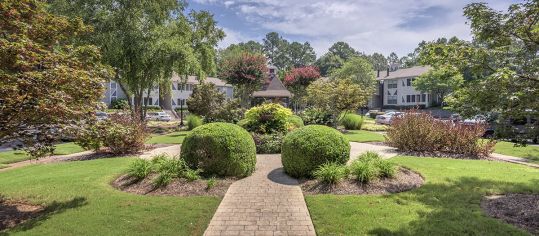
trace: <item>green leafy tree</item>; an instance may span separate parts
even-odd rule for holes
[[[344,64],[345,60],[338,56],[332,53],[326,53],[315,62],[315,64],[319,69],[322,76],[327,76],[334,70],[341,67]]]
[[[18,139],[22,141],[28,149],[30,155],[37,158],[50,154],[54,149],[51,144],[61,136],[61,131],[67,126],[73,123],[93,118],[93,113],[98,106],[104,90],[101,83],[110,76],[110,69],[100,63],[101,56],[98,49],[94,46],[75,42],[77,37],[91,34],[91,28],[86,25],[79,19],[71,19],[46,12],[47,6],[44,2],[35,0],[5,0],[0,2],[0,57],[0,140]]]
[[[312,48],[308,42],[306,42],[302,44],[298,42],[292,42],[288,47],[287,52],[291,66],[297,68],[311,65],[315,62],[316,58],[316,55],[313,48]]]
[[[337,69],[331,74],[331,78],[339,80],[346,79],[350,80],[355,83],[361,86],[365,91],[369,91],[374,92],[375,86],[375,73],[371,64],[368,60],[362,57],[354,57],[344,63],[342,67]]]
[[[186,102],[188,107],[188,111],[192,114],[195,114],[203,117],[208,120],[215,116],[219,110],[223,105],[225,101],[225,95],[216,88],[214,84],[210,83],[202,83],[195,86],[193,92]]]
[[[400,61],[398,56],[395,52],[391,52],[389,56],[387,57],[387,61],[389,65],[396,65],[400,66]]]
[[[430,92],[437,96],[437,101],[443,102],[446,95],[457,89],[464,83],[464,79],[461,73],[457,70],[453,68],[449,67],[439,67],[428,72],[420,76],[413,82],[413,86],[418,90],[424,93],[428,93]]]
[[[388,67],[388,62],[387,58],[383,55],[379,53],[373,53],[372,55],[368,56],[368,58],[372,65],[375,70],[379,70],[382,71],[387,69]]]
[[[334,126],[336,126],[342,116],[339,114],[345,114],[351,111],[355,111],[361,107],[366,105],[371,93],[349,79],[340,79],[338,80],[333,80],[327,81],[319,80],[314,82],[307,87],[307,94],[306,98],[307,102],[315,108],[327,113],[331,114]]]
[[[358,52],[347,43],[345,42],[336,42],[330,47],[328,51],[333,54],[339,57],[345,61],[352,57],[355,57],[360,55],[360,53]]]
[[[215,48],[217,44],[224,36],[224,32],[217,27],[212,15],[204,11],[192,11],[188,14],[184,14],[185,1],[161,0],[157,1],[101,0],[90,1],[82,0],[54,0],[51,9],[66,15],[82,17],[84,21],[93,26],[96,30],[84,40],[94,43],[102,49],[104,61],[115,69],[115,80],[119,82],[120,86],[128,96],[133,98],[132,108],[135,114],[139,114],[142,120],[146,109],[143,105],[143,97],[148,95],[153,87],[158,85],[161,81],[170,79],[174,71],[183,79],[190,75],[197,75],[201,78],[216,71]]]
[[[287,52],[289,46],[289,42],[281,37],[278,33],[274,32],[269,32],[263,40],[264,53],[268,60],[271,65],[276,66],[280,70],[284,70],[289,67],[290,63]]]

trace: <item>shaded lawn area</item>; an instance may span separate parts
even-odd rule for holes
[[[316,196],[306,196],[306,201],[318,235],[364,235],[368,234],[381,235],[528,235],[527,233],[499,220],[485,216],[480,207],[480,201],[484,195],[516,192],[527,193],[531,192],[539,193],[539,170],[515,164],[491,161],[469,160],[460,160],[436,158],[398,157],[390,159],[395,163],[408,167],[421,173],[426,178],[426,183],[421,187],[412,191],[389,195],[351,196],[322,195]]]
[[[351,141],[354,142],[381,142],[385,141],[384,135],[377,133],[372,132],[363,130],[348,130],[350,131],[344,135]]]
[[[23,161],[30,159],[30,157],[26,155],[25,151],[19,150],[13,150],[15,151],[10,151],[0,152],[0,168],[2,168],[2,164],[8,164]],[[56,155],[64,155],[76,153],[84,151],[84,149],[74,143],[70,142],[68,143],[64,143],[55,145],[56,148],[53,154]]]
[[[13,199],[22,199],[47,206],[47,213],[43,216],[25,223],[7,232],[14,235],[202,235],[208,224],[220,201],[218,197],[185,197],[145,196],[132,194],[119,191],[108,185],[111,181],[125,170],[133,159],[127,158],[114,158],[88,161],[71,162],[31,166],[4,172],[0,172],[0,192],[5,197]]]
[[[535,145],[528,145],[524,147],[516,147],[515,148],[514,143],[502,141],[500,141],[496,143],[494,152],[500,154],[512,156],[525,158],[531,161],[531,162],[538,163],[539,165],[539,146]]]
[[[181,144],[183,141],[185,137],[189,132],[190,131],[181,131],[177,132],[174,132],[163,135],[156,135],[151,137],[146,143],[151,144]]]

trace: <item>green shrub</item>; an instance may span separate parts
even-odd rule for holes
[[[290,131],[295,129],[300,128],[304,126],[304,122],[303,122],[302,118],[296,115],[291,115],[293,116],[288,117],[287,121],[288,123],[288,130]]]
[[[356,114],[352,114],[348,113],[343,115],[342,116],[340,120],[340,124],[346,128],[344,129],[351,130],[359,130],[361,129],[363,124],[363,120],[364,120],[362,116]]]
[[[217,122],[203,125],[196,128],[186,136],[181,147],[181,156],[191,168],[204,170],[203,173],[209,175],[215,174],[221,176],[248,176],[254,171],[256,162],[256,149],[254,141],[250,134],[239,126],[233,124]]]
[[[391,178],[395,177],[397,172],[397,168],[396,167],[392,162],[386,161],[385,160],[378,163],[379,173],[380,177]]]
[[[303,120],[305,125],[318,125],[333,126],[333,122],[332,115],[329,113],[320,110],[315,108],[306,108],[300,115],[300,116]]]
[[[255,143],[256,147],[257,153],[262,154],[272,154],[281,153],[282,139],[283,141],[284,135],[283,133],[266,134],[262,134],[252,133],[253,139]]]
[[[286,173],[294,177],[307,177],[311,175],[313,171],[323,164],[331,162],[331,163],[344,164],[349,160],[350,150],[350,145],[347,138],[340,132],[330,127],[318,125],[309,125],[291,132],[285,136],[282,147],[282,162]]]
[[[362,161],[359,159],[353,162],[350,166],[350,171],[351,173],[358,181],[363,183],[367,183],[377,178],[379,175],[378,169],[375,163],[370,161]]]
[[[188,130],[192,130],[197,127],[202,125],[203,123],[203,122],[202,118],[196,115],[191,114],[187,116],[186,119]]]
[[[174,178],[178,178],[185,177],[184,174],[190,170],[185,162],[185,161],[179,158],[170,158],[164,155],[161,157],[155,158],[153,162],[155,165],[154,170],[158,173],[158,177],[154,180],[154,184],[158,187],[168,185]]]
[[[136,158],[130,165],[127,174],[130,176],[134,177],[139,180],[144,178],[150,174],[152,170],[152,162],[144,159],[138,158]]]
[[[318,167],[312,174],[316,179],[323,183],[330,184],[336,184],[342,180],[343,179],[347,177],[348,173],[348,169],[343,165],[332,163],[327,163]]]
[[[217,182],[216,178],[214,177],[212,177],[207,180],[207,185],[206,189],[208,190],[216,186]]]
[[[118,99],[116,99],[111,102],[110,108],[113,109],[125,110],[129,109],[129,105],[127,100],[122,98]]]
[[[201,178],[200,175],[201,170],[186,169],[182,174],[182,177],[188,180],[189,181],[193,181],[197,180]]]
[[[288,127],[288,118],[293,115],[290,109],[286,108],[279,104],[271,103],[267,103],[259,106],[254,107],[246,111],[245,116],[245,121],[242,121],[242,126],[249,131],[262,134],[268,134],[280,132],[286,132]]]

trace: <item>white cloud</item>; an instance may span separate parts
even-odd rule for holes
[[[222,28],[226,35],[226,37],[220,42],[219,43],[218,47],[221,48],[225,48],[229,45],[232,44],[236,44],[241,42],[245,42],[253,39],[247,36],[240,32],[232,30],[228,28]]]
[[[232,1],[202,0],[194,0],[200,3],[207,4],[221,4],[254,27],[268,31],[275,31],[287,36],[305,38],[311,43],[319,56],[327,51],[331,44],[338,41],[345,41],[358,50],[368,53],[379,52],[386,54],[395,51],[401,56],[413,50],[421,40],[429,41],[441,37],[448,37],[455,36],[465,39],[471,39],[469,28],[465,23],[466,19],[462,16],[463,8],[471,0],[401,0],[397,1],[365,0],[342,0],[338,1],[320,0],[236,0]],[[226,29],[228,36],[221,45],[225,45],[229,42],[237,42],[246,37],[237,31],[249,29]],[[510,4],[503,0],[491,0],[490,3],[499,10],[505,9]],[[260,34],[259,40],[265,36]]]

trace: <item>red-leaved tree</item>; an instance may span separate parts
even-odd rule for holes
[[[236,90],[240,97],[242,106],[247,107],[249,100],[249,95],[261,86],[266,79],[268,70],[266,59],[262,54],[254,54],[243,52],[244,53],[235,54],[223,59],[220,68],[219,77],[228,83],[234,85]]]
[[[294,68],[285,75],[284,79],[284,83],[288,88],[290,90],[294,93],[293,102],[296,109],[300,106],[302,102],[306,92],[306,87],[316,80],[321,77],[318,67],[312,66],[305,66],[307,67]]]

